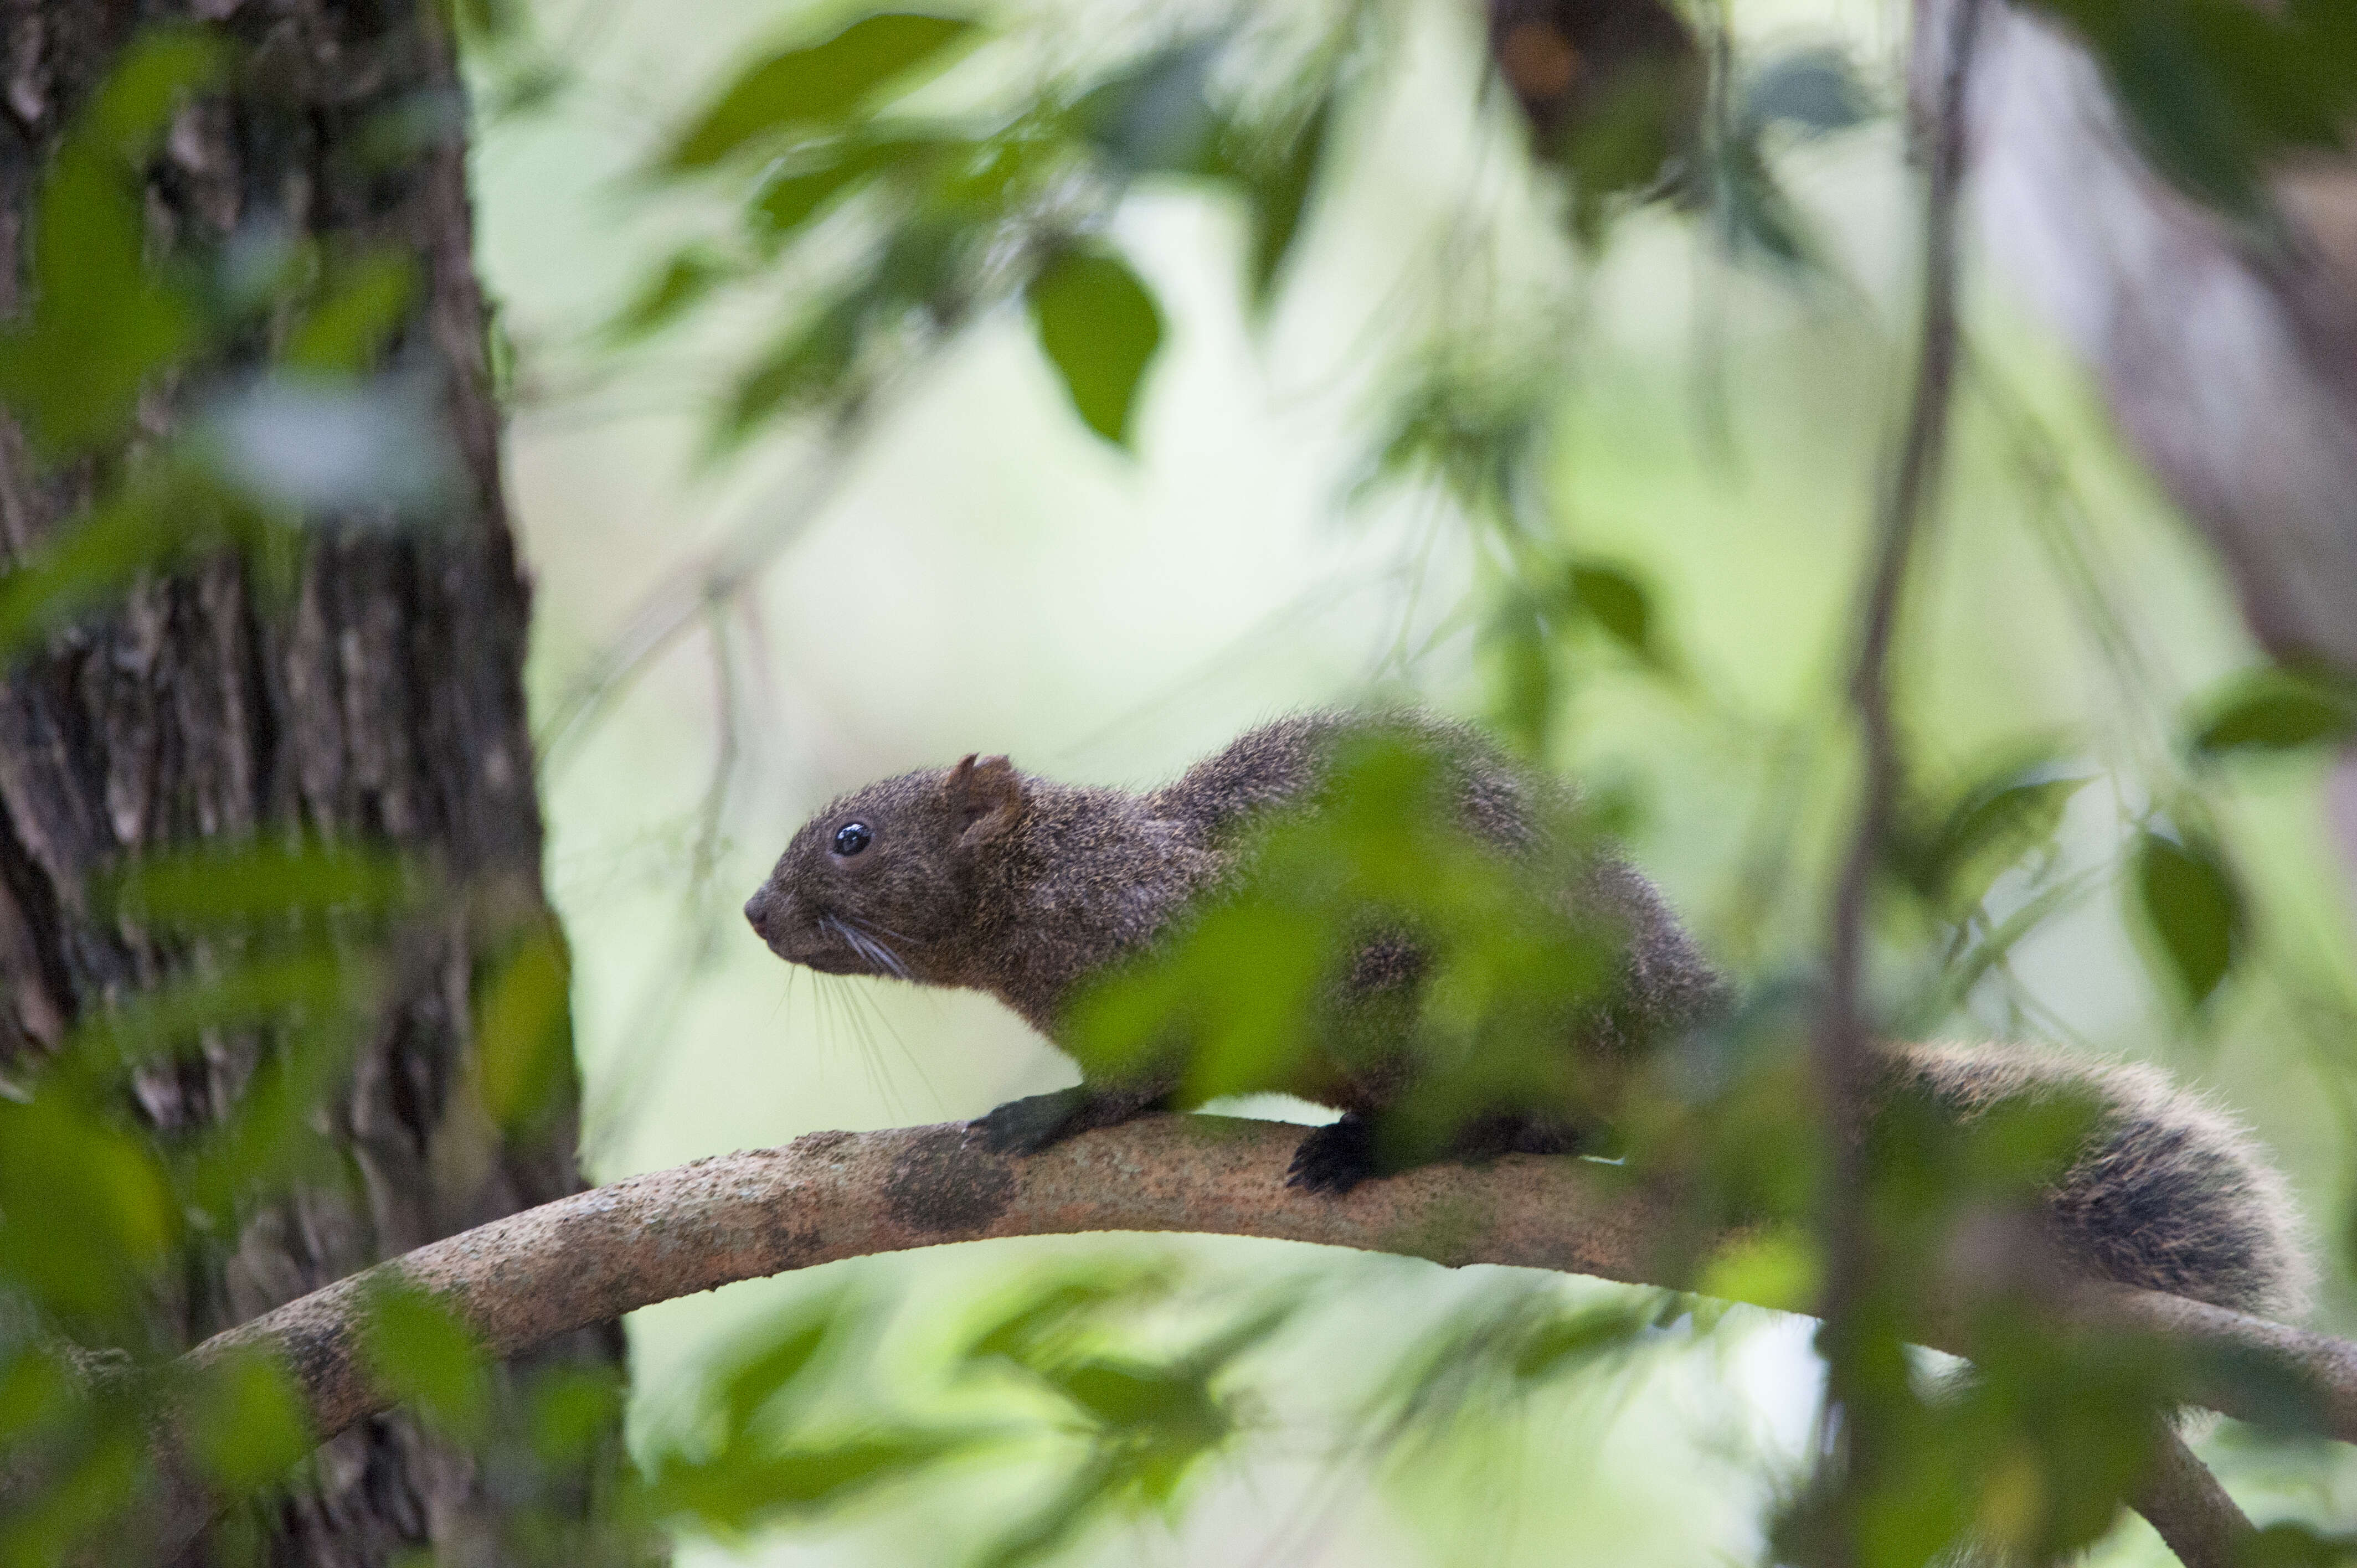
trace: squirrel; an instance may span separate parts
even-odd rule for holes
[[[1325,710],[1254,728],[1161,788],[1144,791],[1057,783],[982,754],[875,782],[836,799],[799,829],[744,912],[778,957],[819,971],[985,991],[1070,1054],[1091,987],[1171,948],[1192,924],[1248,885],[1270,825],[1345,808],[1333,792],[1364,778],[1347,765],[1371,744],[1401,746],[1432,769],[1433,810],[1469,845],[1541,883],[1546,906],[1606,948],[1599,982],[1552,1015],[1561,1051],[1588,1091],[1577,1101],[1507,1094],[1465,1102],[1438,1137],[1418,1144],[1383,1134],[1435,1082],[1400,1032],[1425,980],[1426,956],[1414,934],[1378,917],[1348,933],[1313,1044],[1248,1087],[1294,1095],[1343,1112],[1302,1138],[1287,1182],[1326,1194],[1429,1160],[1593,1152],[1617,1086],[1656,1048],[1727,1015],[1734,993],[1644,876],[1580,822],[1577,797],[1556,779],[1512,763],[1476,730],[1416,711]],[[2081,1154],[2042,1196],[2048,1225],[2066,1258],[2103,1278],[2276,1315],[2302,1305],[2309,1275],[2286,1186],[2232,1121],[2147,1067],[2079,1064],[2025,1047],[1880,1047],[1878,1092],[1923,1095],[1961,1121],[2007,1101],[2074,1095],[2095,1111]],[[1001,1104],[975,1124],[987,1146],[1033,1153],[1079,1133],[1195,1102],[1176,1048],[1085,1077],[1077,1087]]]

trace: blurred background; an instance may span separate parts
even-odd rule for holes
[[[1456,0],[1303,6],[1275,18],[1166,5],[1007,4],[982,14],[991,42],[913,90],[915,111],[956,114],[1232,24],[1262,61],[1304,59],[1346,25],[1355,40],[1308,200],[1264,312],[1247,297],[1255,216],[1235,188],[1145,165],[1085,221],[1151,291],[1161,328],[1116,442],[1081,419],[1020,299],[982,295],[973,317],[848,396],[719,439],[751,346],[862,257],[858,213],[820,213],[794,261],[651,311],[690,233],[727,231],[764,175],[695,178],[663,162],[718,90],[766,52],[827,36],[849,13],[719,0],[534,0],[474,56],[477,254],[510,356],[510,489],[537,593],[530,682],[545,768],[549,889],[571,935],[588,1174],[597,1181],[824,1129],[960,1119],[1073,1079],[1071,1065],[987,999],[787,973],[736,913],[796,825],[841,789],[980,749],[1063,779],[1144,785],[1275,713],[1382,696],[1508,724],[1624,812],[1631,853],[1748,986],[1770,985],[1813,961],[1854,773],[1840,703],[1862,553],[1910,366],[1919,216],[1904,102],[1905,16],[1859,0],[1753,0],[1706,10],[1709,34],[1753,72],[1768,217],[1679,199],[1630,205],[1583,238],[1486,63],[1482,16]],[[2034,1039],[2072,1054],[2157,1061],[2233,1111],[2290,1174],[2327,1265],[2317,1325],[2347,1332],[2352,926],[2324,825],[2328,754],[2293,747],[2189,757],[2186,715],[2259,656],[2214,558],[2117,435],[2096,383],[2038,307],[2039,279],[1967,240],[1966,348],[1940,532],[1920,572],[1898,668],[1910,756],[1932,793],[1996,777],[2077,778],[2050,840],[1986,887],[1982,927],[2018,936],[1958,987],[1923,985],[1918,931],[1889,935],[1880,999],[1924,1037]],[[1759,1560],[1763,1517],[1802,1471],[1821,1380],[1805,1322],[1752,1309],[1668,1315],[1584,1375],[1386,1428],[1415,1354],[1522,1293],[1609,1304],[1616,1288],[1224,1240],[1096,1238],[942,1250],[733,1287],[631,1317],[633,1444],[676,1440],[701,1385],[767,1323],[849,1293],[875,1307],[862,1378],[907,1383],[1021,1280],[1167,1273],[1133,1332],[1177,1344],[1212,1305],[1287,1291],[1315,1304],[1254,1348],[1245,1431],[1170,1510],[1077,1535],[1069,1562],[1373,1564]],[[1051,1500],[1058,1462],[1049,1451],[813,1521],[689,1535],[683,1563],[916,1563]],[[2196,791],[2249,906],[2233,982],[2197,1011],[2172,993],[2126,859],[2138,829]],[[1553,645],[1537,696],[1498,628],[1516,532],[1633,585],[1643,617]],[[2201,1448],[2259,1522],[2357,1514],[2357,1466],[2345,1451],[2285,1446],[2223,1423]],[[2133,1517],[2097,1551],[2104,1564],[2169,1560]],[[1255,1101],[1252,1113],[1319,1119],[1314,1108]]]

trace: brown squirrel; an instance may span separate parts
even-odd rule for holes
[[[888,778],[840,797],[797,831],[745,914],[774,953],[812,969],[987,991],[1070,1052],[1075,999],[1121,967],[1167,949],[1191,922],[1249,881],[1260,835],[1273,821],[1333,809],[1338,758],[1372,740],[1404,746],[1435,766],[1453,829],[1500,862],[1544,878],[1555,911],[1610,944],[1601,985],[1555,1017],[1566,1058],[1594,1088],[1580,1105],[1609,1107],[1613,1083],[1657,1046],[1724,1015],[1732,993],[1646,879],[1599,841],[1575,828],[1577,800],[1561,785],[1513,765],[1474,730],[1422,714],[1330,711],[1289,717],[1252,730],[1163,788],[1144,792],[1062,784],[1019,772],[1001,755]],[[2024,1048],[1896,1047],[1885,1050],[1884,1090],[1925,1094],[1961,1120],[2010,1098],[2076,1094],[2099,1108],[2083,1153],[2044,1197],[2050,1225],[2065,1253],[2098,1275],[2247,1310],[2284,1312],[2302,1301],[2307,1269],[2284,1184],[2232,1122],[2147,1068],[2078,1065]],[[1250,1087],[1297,1095],[1344,1113],[1303,1137],[1288,1181],[1329,1193],[1427,1159],[1592,1151],[1598,1119],[1557,1102],[1503,1096],[1455,1116],[1440,1143],[1404,1148],[1383,1127],[1431,1082],[1407,1043],[1386,1033],[1415,1012],[1380,1004],[1418,993],[1425,961],[1415,937],[1378,921],[1351,935],[1313,1047]],[[1174,1049],[1062,1090],[1002,1104],[976,1124],[992,1148],[1022,1153],[1189,1101],[1183,1054]]]

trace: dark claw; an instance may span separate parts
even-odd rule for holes
[[[986,1147],[996,1153],[1028,1155],[1045,1150],[1078,1131],[1089,1101],[1085,1090],[1075,1088],[1011,1101],[1000,1105],[973,1123]]]
[[[1372,1129],[1369,1122],[1354,1114],[1347,1114],[1339,1121],[1312,1130],[1297,1146],[1286,1185],[1315,1193],[1340,1196],[1378,1173]]]

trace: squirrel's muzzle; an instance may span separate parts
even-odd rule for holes
[[[754,931],[774,949],[777,936],[783,924],[780,918],[785,898],[766,884],[749,898],[744,907],[744,914]]]

